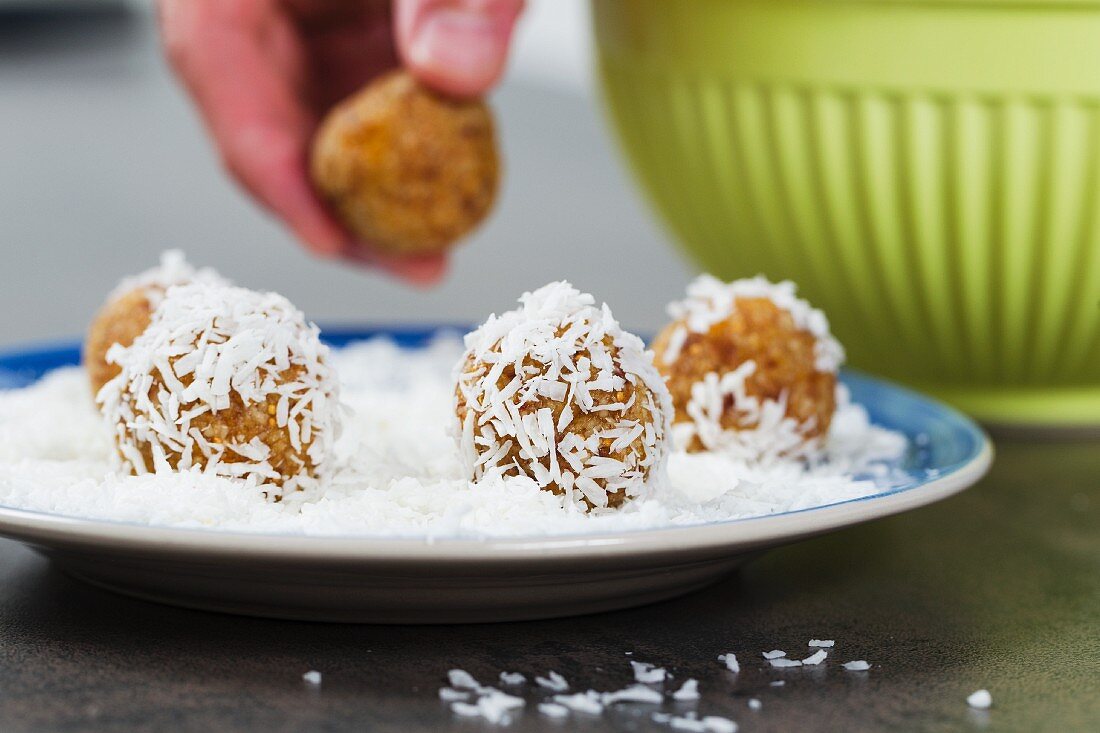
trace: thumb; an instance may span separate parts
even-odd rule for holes
[[[523,7],[523,0],[397,0],[395,14],[395,32],[399,52],[406,67],[425,84],[445,93],[461,96],[478,96],[490,89],[499,79],[503,72],[514,25]]]

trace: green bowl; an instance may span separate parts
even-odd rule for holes
[[[802,294],[826,310],[854,365],[915,385],[993,423],[1069,427],[1100,423],[1100,0],[593,0],[599,67],[611,119],[636,175],[654,207],[689,253],[707,270],[726,279],[759,274],[798,281]]]

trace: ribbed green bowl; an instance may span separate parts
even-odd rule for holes
[[[724,279],[757,274],[796,280],[805,296],[827,311],[854,364],[931,391],[992,423],[1063,426],[1100,425],[1100,56],[1100,0],[684,0],[593,0],[599,66],[611,119],[636,174],[653,205],[689,253],[705,268]]]

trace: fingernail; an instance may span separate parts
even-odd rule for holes
[[[426,15],[420,21],[405,51],[406,63],[416,72],[427,77],[427,81],[445,91],[457,94],[472,95],[483,93],[497,80],[503,70],[514,14],[497,12],[478,12],[462,8],[440,8]]]

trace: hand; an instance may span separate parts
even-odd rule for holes
[[[512,31],[524,0],[392,0],[352,0],[159,0],[160,26],[169,61],[196,103],[228,171],[254,197],[284,221],[313,253],[377,267],[415,283],[428,284],[438,281],[447,269],[445,255],[403,257],[371,251],[369,243],[359,243],[336,221],[313,190],[308,177],[308,151],[313,132],[327,110],[376,75],[398,65],[398,59],[425,84],[454,95],[478,96],[494,85],[502,74]]]

